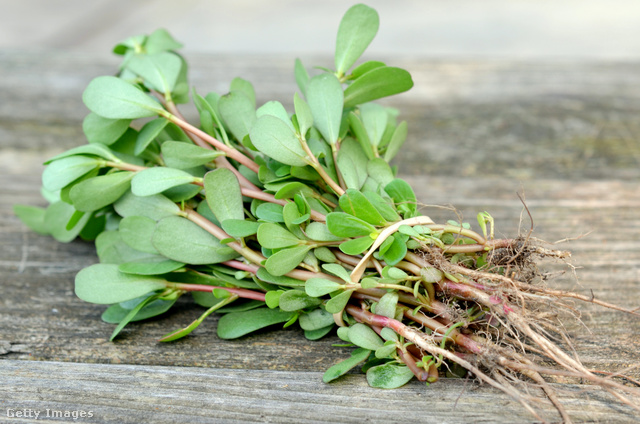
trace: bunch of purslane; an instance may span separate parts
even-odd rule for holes
[[[413,83],[408,71],[373,60],[354,66],[377,32],[378,13],[364,4],[348,9],[338,28],[334,69],[315,70],[313,77],[299,60],[295,64],[295,78],[300,92],[293,94],[293,114],[276,100],[257,106],[253,84],[240,78],[233,79],[228,94],[200,94],[188,86],[186,61],[175,51],[181,46],[164,30],[126,40],[113,49],[123,60],[117,76],[98,76],[87,87],[82,99],[90,111],[82,126],[89,143],[49,159],[43,175],[43,192],[50,205],[45,209],[17,205],[16,213],[30,227],[66,243],[78,237],[94,241],[101,262],[81,270],[76,277],[76,294],[85,301],[110,305],[101,318],[116,325],[112,339],[129,323],[168,312],[177,299],[188,294],[207,311],[189,326],[165,335],[162,342],[187,336],[213,312],[223,313],[216,327],[220,339],[236,338],[275,324],[300,326],[309,340],[316,340],[337,329],[338,337],[355,348],[350,358],[327,369],[323,381],[330,382],[363,363],[369,385],[386,388],[399,387],[413,378],[434,383],[444,371],[470,372],[479,379],[510,394],[536,415],[527,395],[516,383],[524,378],[539,385],[567,421],[567,415],[541,374],[559,374],[592,380],[631,404],[622,392],[635,390],[594,374],[552,341],[553,323],[549,308],[562,308],[561,297],[582,297],[541,286],[530,262],[537,255],[565,256],[523,239],[494,239],[494,221],[486,211],[478,214],[479,233],[460,222],[437,223],[421,214],[414,191],[389,164],[407,137],[407,124],[397,120],[397,111],[371,102],[410,89]],[[176,105],[192,101],[199,113],[199,124],[187,122]]]

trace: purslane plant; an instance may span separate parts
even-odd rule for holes
[[[128,39],[113,50],[124,58],[117,76],[99,76],[88,85],[82,99],[90,111],[82,126],[89,143],[49,159],[43,175],[43,194],[50,204],[46,209],[16,205],[15,212],[31,229],[66,243],[77,238],[94,240],[100,262],[77,273],[76,294],[85,301],[110,305],[101,318],[117,325],[110,339],[115,338],[128,323],[168,312],[179,297],[189,294],[207,310],[188,327],[168,333],[161,341],[172,341],[188,335],[213,312],[223,314],[217,324],[218,337],[230,340],[273,325],[299,325],[309,340],[319,339],[333,331],[347,344],[356,347],[350,358],[327,369],[323,381],[330,382],[362,363],[370,386],[386,388],[399,387],[413,378],[431,383],[448,370],[456,375],[468,371],[478,379],[508,393],[538,417],[530,399],[517,382],[525,378],[541,387],[566,422],[570,419],[542,375],[574,376],[597,384],[631,406],[639,391],[593,373],[551,340],[556,329],[548,309],[563,310],[562,298],[594,299],[544,287],[530,265],[534,256],[566,256],[523,238],[495,239],[493,218],[486,211],[478,214],[479,233],[468,224],[451,221],[440,224],[421,214],[414,191],[389,164],[407,137],[407,123],[398,121],[397,111],[372,102],[408,90],[414,85],[408,72],[375,60],[355,65],[378,31],[376,11],[360,3],[347,11],[338,28],[334,70],[324,69],[313,77],[298,59],[294,72],[299,91],[293,97],[293,115],[277,100],[258,106],[252,83],[236,77],[227,95],[200,94],[188,87],[186,61],[176,52],[181,46],[164,30]],[[177,105],[193,101],[199,114],[199,124],[186,122]]]

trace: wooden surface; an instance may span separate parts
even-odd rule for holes
[[[11,212],[12,204],[45,205],[39,194],[41,162],[59,152],[84,142],[80,124],[86,112],[80,98],[84,87],[93,77],[114,72],[116,59],[67,53],[44,55],[0,52],[0,283],[0,422],[15,422],[6,416],[7,408],[41,410],[49,409],[94,411],[94,416],[84,422],[362,422],[533,422],[527,412],[502,393],[469,381],[444,379],[428,387],[415,382],[393,392],[369,389],[363,375],[351,375],[336,384],[322,384],[322,371],[349,354],[349,349],[332,347],[338,340],[335,336],[309,343],[297,329],[272,331],[224,342],[215,337],[216,319],[212,316],[188,338],[170,345],[155,342],[164,333],[188,324],[202,312],[182,299],[171,315],[128,326],[114,344],[107,340],[114,327],[99,320],[104,307],[82,302],[73,295],[74,273],[97,261],[92,244],[79,241],[64,245],[28,231]],[[411,92],[389,101],[409,123],[410,139],[396,161],[401,175],[411,183],[424,205],[453,204],[472,225],[477,212],[487,210],[496,218],[498,234],[512,236],[530,227],[527,218],[520,223],[522,206],[515,192],[523,191],[535,221],[535,236],[551,241],[591,234],[561,246],[572,251],[579,282],[568,272],[556,278],[556,285],[628,307],[640,305],[640,63],[585,63],[441,62],[406,60],[392,63],[410,69],[416,84]],[[578,304],[583,321],[564,323],[575,340],[576,350],[588,367],[617,372],[640,363],[640,319],[589,304]],[[234,75],[254,81],[260,102],[278,98],[289,108],[293,98],[292,57],[275,58],[190,56],[192,84],[202,93],[212,90],[224,93]],[[577,422],[637,422],[638,416],[589,385],[557,385],[565,404]],[[456,219],[455,212],[425,205],[424,213],[437,220]],[[552,272],[567,268],[552,262],[544,266]],[[306,64],[331,62],[304,58]],[[552,410],[545,409],[548,419],[557,419]],[[640,378],[640,368],[628,372]]]

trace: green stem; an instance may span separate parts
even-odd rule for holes
[[[104,165],[105,167],[109,167],[117,169],[136,172],[144,170],[149,168],[144,166],[140,166],[123,162],[104,161]]]

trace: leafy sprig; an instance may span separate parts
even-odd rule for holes
[[[207,309],[196,321],[161,338],[165,343],[188,335],[213,312],[222,314],[216,331],[221,339],[233,339],[273,325],[299,325],[309,340],[320,339],[337,327],[337,336],[356,348],[350,358],[329,368],[322,379],[328,383],[362,363],[370,386],[394,389],[415,377],[431,384],[444,370],[462,366],[482,380],[511,394],[530,409],[528,402],[500,376],[492,378],[476,366],[476,362],[496,361],[497,352],[508,357],[495,370],[514,369],[536,380],[540,369],[532,367],[529,359],[492,341],[506,333],[520,333],[545,349],[548,357],[584,378],[598,379],[561,355],[544,334],[535,332],[523,317],[524,300],[531,303],[540,297],[530,284],[518,280],[527,262],[515,260],[528,247],[521,240],[495,239],[494,220],[488,212],[478,214],[481,235],[464,222],[438,224],[420,213],[415,193],[390,164],[407,137],[407,122],[397,122],[397,111],[371,101],[408,91],[413,85],[409,72],[374,60],[355,65],[378,31],[379,19],[375,10],[359,3],[348,10],[340,24],[336,43],[335,68],[313,75],[296,59],[295,76],[300,92],[293,95],[293,113],[276,100],[258,106],[252,83],[239,78],[233,79],[227,94],[189,92],[186,61],[175,51],[182,46],[163,30],[122,41],[113,51],[124,57],[118,76],[100,76],[90,82],[82,97],[90,111],[82,125],[89,143],[49,159],[43,175],[43,194],[51,204],[45,209],[17,205],[14,212],[35,231],[68,243],[76,238],[94,240],[100,263],[83,269],[75,278],[76,295],[85,301],[109,305],[102,318],[117,325],[110,339],[115,338],[128,323],[167,313],[179,297],[191,293],[195,303]],[[188,123],[176,105],[193,101],[200,118],[199,124]],[[518,252],[508,260],[497,259],[507,252]]]

